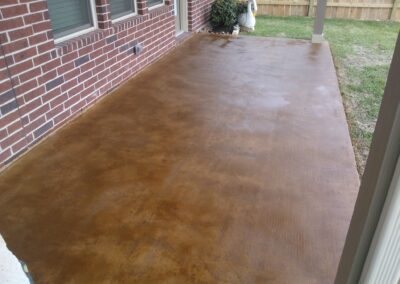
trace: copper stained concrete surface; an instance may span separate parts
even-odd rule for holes
[[[231,40],[207,35],[196,35],[165,57],[119,88],[84,114],[37,146],[0,176],[0,230],[12,251],[27,263],[37,283],[332,283],[334,278],[358,190],[358,177],[334,68],[328,44],[312,46],[308,41],[243,37]]]

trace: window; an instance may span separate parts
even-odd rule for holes
[[[165,2],[162,0],[147,0],[147,6],[150,8],[160,5],[161,5]]]
[[[95,19],[93,7],[91,0],[48,0],[48,6],[54,37],[56,41],[65,40],[94,28],[95,24],[94,18]]]
[[[121,17],[135,13],[135,4],[133,0],[110,0],[111,12],[111,18],[114,19],[121,18]]]

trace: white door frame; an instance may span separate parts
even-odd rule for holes
[[[398,159],[396,168],[379,222],[371,245],[368,254],[367,259],[364,265],[360,281],[360,283],[366,284],[385,283],[398,283],[400,279],[400,246],[398,245],[400,238],[400,160]]]
[[[187,0],[179,0],[179,1],[181,5],[180,9],[180,18],[182,29],[183,30],[175,35],[178,36],[184,32],[187,32],[188,30],[188,7]],[[176,6],[177,8],[177,0],[174,0],[174,15],[175,17],[178,16]]]

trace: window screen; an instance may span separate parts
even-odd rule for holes
[[[114,19],[131,13],[135,12],[134,6],[132,0],[110,0],[111,12],[111,18]]]
[[[77,31],[91,27],[93,23],[91,15],[90,0],[48,0],[48,6],[54,37],[57,38],[73,33]]]
[[[147,0],[147,6],[150,7],[161,4],[163,4],[164,1],[162,0]]]

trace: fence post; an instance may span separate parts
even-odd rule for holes
[[[314,0],[309,0],[308,13],[308,17],[311,17],[313,12]]]
[[[399,6],[400,1],[398,0],[394,0],[393,2],[393,6],[391,10],[390,19],[390,20],[394,21],[392,20],[395,20],[396,11],[398,6]]]

